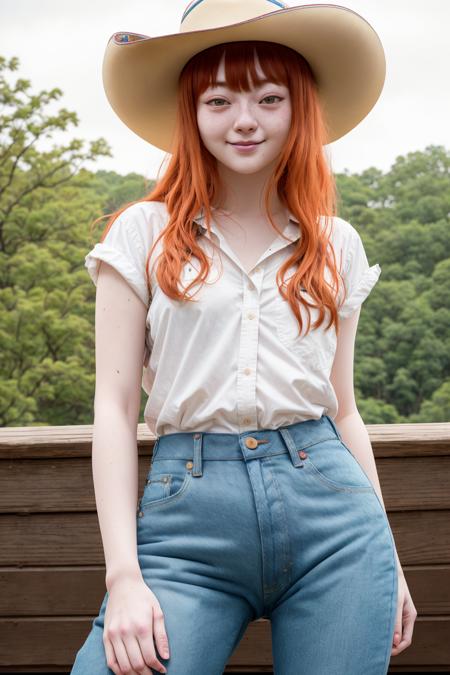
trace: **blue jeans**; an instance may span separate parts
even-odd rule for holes
[[[261,430],[239,434],[190,432],[168,434],[157,439],[147,482],[136,514],[138,557],[144,580],[157,597],[163,611],[170,650],[170,659],[159,658],[170,675],[221,675],[251,621],[263,617],[271,620],[273,666],[275,675],[386,675],[389,666],[397,604],[397,572],[394,543],[389,521],[370,480],[341,437],[333,420],[328,415],[316,420],[309,420],[273,430]],[[107,593],[86,640],[77,654],[71,675],[109,675],[102,640]]]

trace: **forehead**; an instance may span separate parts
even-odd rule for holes
[[[225,71],[225,55],[223,55],[220,61],[218,68],[216,77],[214,82],[210,84],[209,88],[215,88],[221,86],[227,86],[226,82]],[[262,68],[257,54],[255,52],[255,59],[254,59],[257,77],[264,81],[261,83],[263,84],[267,82],[271,82],[271,80],[267,79],[265,74]]]

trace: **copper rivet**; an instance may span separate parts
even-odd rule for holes
[[[139,513],[139,517],[142,517],[143,516],[143,512],[141,510]]]
[[[191,469],[193,468],[193,463],[192,461],[188,461],[187,463],[186,461],[186,468]]]
[[[199,433],[195,433],[197,434],[194,434],[194,439],[198,439],[200,438],[200,434]]]
[[[303,451],[299,451],[299,453],[298,453],[301,459],[306,459],[308,455],[307,454],[306,452],[302,450]]]

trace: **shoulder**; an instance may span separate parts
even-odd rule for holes
[[[164,227],[168,219],[168,214],[166,206],[164,202],[149,201],[140,201],[130,205],[123,210],[114,222],[112,227],[123,232],[124,235],[128,234],[140,245],[144,244],[146,248],[150,247],[152,242]]]
[[[118,220],[127,223],[132,223],[139,227],[151,226],[153,228],[166,223],[168,218],[168,214],[166,206],[164,202],[148,201],[140,201],[132,204],[124,209],[118,218]]]
[[[334,216],[328,219],[328,222],[331,221],[331,226],[326,227],[326,221],[322,215],[321,221],[326,231],[330,233],[330,242],[334,249],[336,254],[341,255],[344,261],[348,264],[351,257],[359,248],[362,244],[360,236],[355,227],[348,221],[338,216]]]
[[[334,244],[344,246],[358,238],[359,235],[355,227],[349,222],[338,216],[333,216],[327,220],[331,221],[330,238]],[[324,218],[322,215],[321,219],[324,227],[326,223]]]

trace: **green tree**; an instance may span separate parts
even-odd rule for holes
[[[360,408],[367,423],[375,423],[384,417],[386,422],[391,421],[391,410],[396,412],[398,420],[431,421],[430,416],[436,412],[436,420],[442,421],[442,412],[437,416],[436,392],[440,392],[439,402],[445,394],[450,372],[450,311],[447,304],[450,293],[450,154],[443,146],[429,146],[422,152],[414,152],[398,157],[386,175],[372,166],[360,175],[342,174],[337,176],[342,216],[353,224],[361,234],[371,264],[378,262],[383,270],[379,281],[364,305],[357,339],[355,383],[362,396]]]
[[[2,425],[55,424],[76,423],[85,412],[92,382],[81,375],[86,366],[86,351],[82,337],[88,326],[85,316],[85,280],[79,265],[80,248],[85,246],[87,225],[102,209],[102,196],[80,186],[80,168],[83,163],[111,153],[104,138],[91,142],[86,151],[82,140],[75,139],[46,151],[38,148],[38,142],[79,123],[76,114],[63,108],[55,114],[48,114],[46,110],[49,103],[58,99],[63,93],[57,88],[35,94],[30,91],[30,81],[18,78],[12,85],[6,76],[18,68],[18,58],[0,59],[0,99],[2,113],[0,117],[0,289],[0,346],[3,357],[0,368],[0,420]]]

